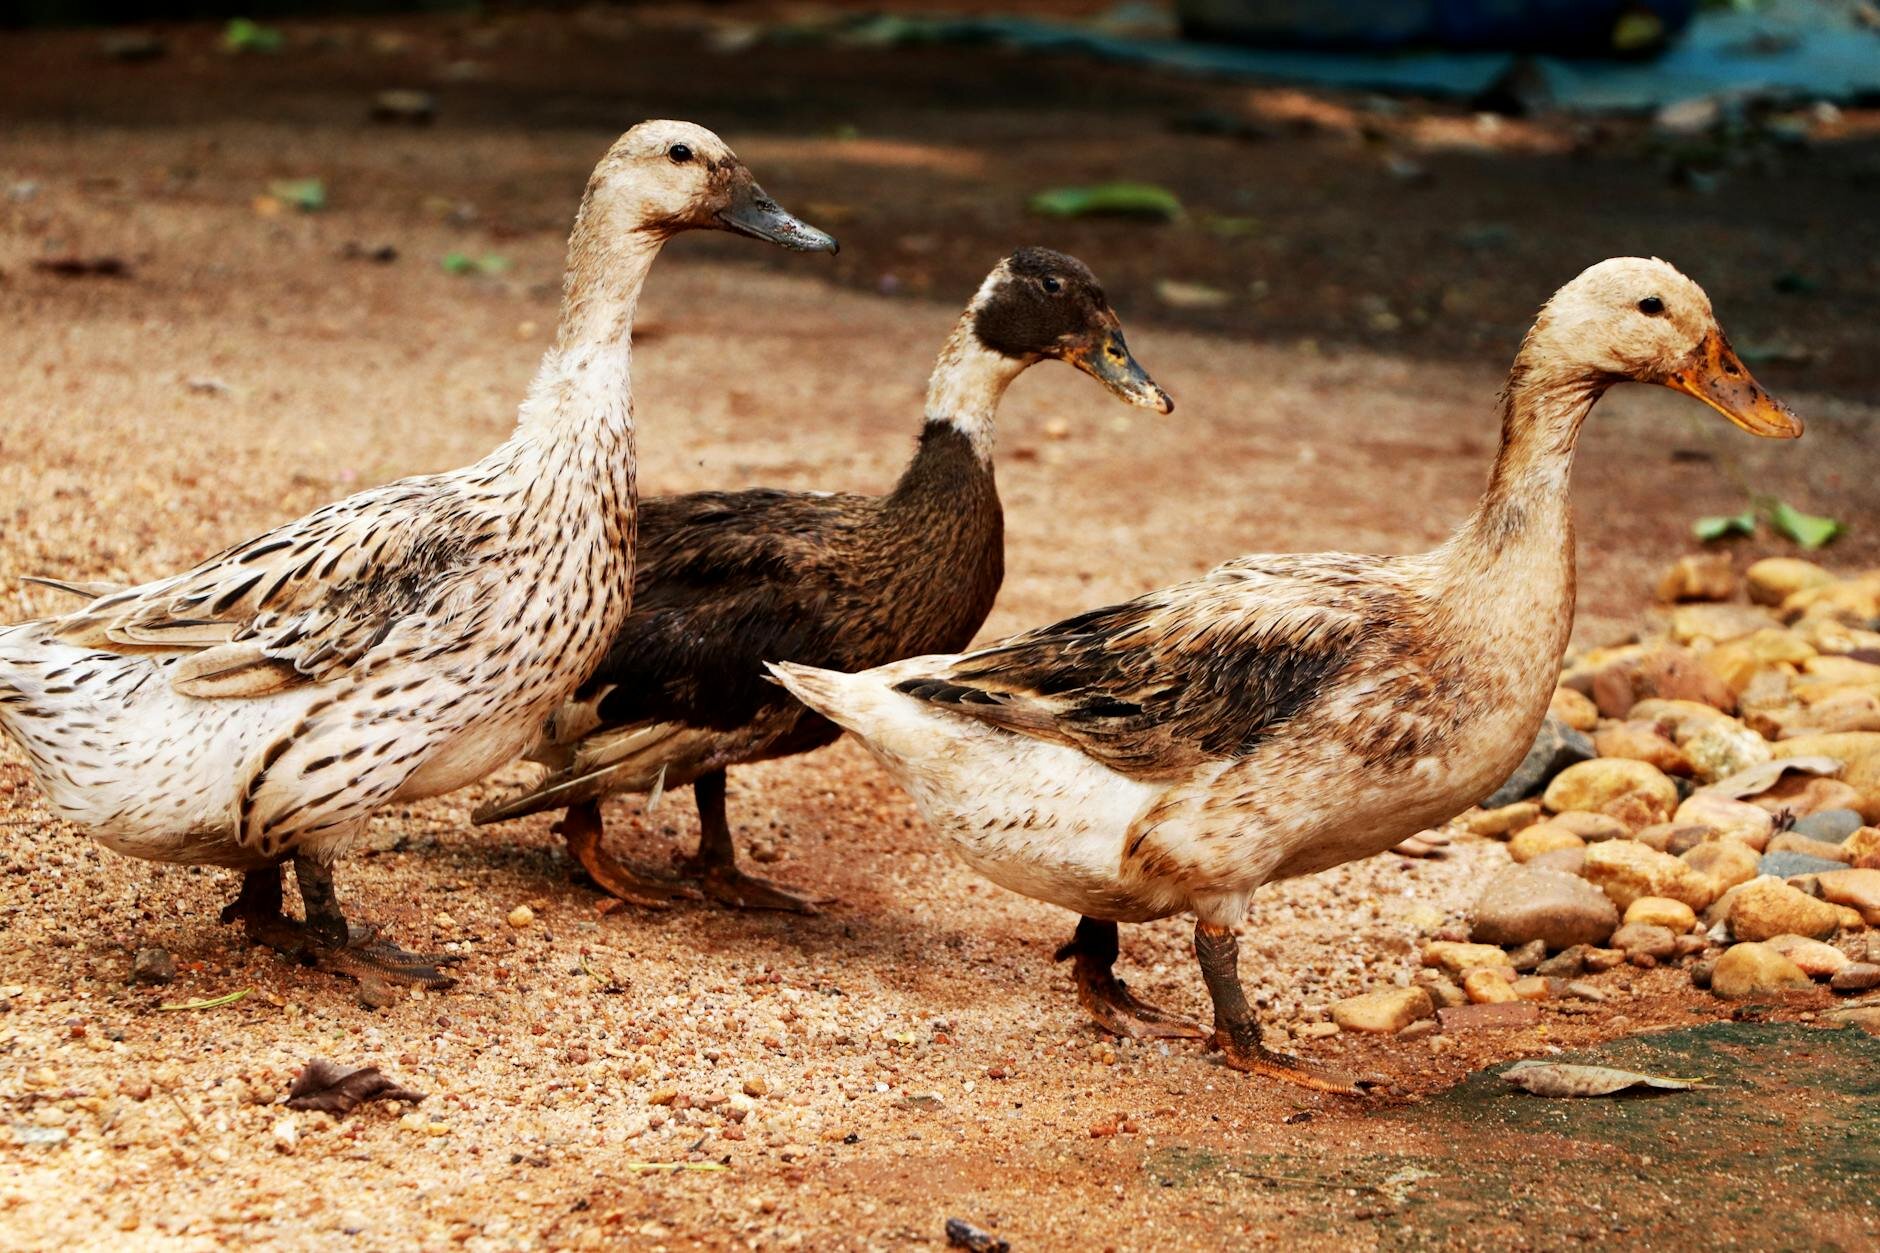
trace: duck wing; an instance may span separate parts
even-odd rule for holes
[[[1407,606],[1397,579],[1380,577],[1390,560],[1332,555],[1309,558],[1251,558],[1224,565],[1202,578],[1073,617],[955,658],[937,673],[907,677],[894,686],[902,693],[1028,736],[1069,744],[1120,773],[1145,780],[1175,778],[1208,761],[1240,758],[1330,693],[1366,647],[1393,633]]]
[[[100,581],[82,582],[56,579],[42,576],[25,575],[21,577],[21,582],[44,587],[72,595],[89,602],[124,590],[124,585]]]
[[[171,674],[174,687],[192,696],[255,696],[310,682],[329,682],[347,673],[395,631],[437,615],[438,602],[477,561],[481,549],[499,532],[499,520],[447,478],[436,476],[401,481],[355,495],[218,554],[183,574],[108,594],[49,624],[53,636],[73,645],[114,652],[193,653]]]
[[[847,547],[879,507],[879,498],[856,494],[753,489],[738,491],[717,491],[653,498],[641,502],[634,588],[635,606],[689,603],[700,594],[736,587],[744,583],[791,581],[804,571],[822,568],[834,553]]]
[[[570,703],[587,711],[563,709],[556,723],[570,727],[620,727],[655,721],[725,729],[741,727],[769,706],[788,704],[790,697],[765,679],[764,662],[779,659],[840,666],[845,658],[845,604],[854,593],[863,531],[879,504],[873,497],[761,490],[655,498],[642,503],[632,612],[600,668]]]

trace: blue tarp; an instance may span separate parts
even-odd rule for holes
[[[1700,13],[1667,52],[1646,62],[1534,57],[1556,105],[1576,111],[1633,111],[1653,109],[1676,100],[1719,95],[1752,95],[1841,102],[1880,95],[1880,32],[1861,25],[1848,7],[1817,0],[1793,0],[1750,11],[1712,10]],[[1166,69],[1217,76],[1466,99],[1477,96],[1509,70],[1514,55],[1494,52],[1336,52],[1261,48],[1113,34],[1092,27],[1014,17],[914,18],[896,16],[873,28],[851,28],[851,36],[874,41],[984,41],[1040,52],[1071,52]]]

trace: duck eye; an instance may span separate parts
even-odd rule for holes
[[[1640,312],[1649,316],[1658,316],[1664,313],[1665,305],[1661,298],[1654,296],[1649,296],[1639,301],[1637,307]]]
[[[678,143],[671,146],[668,151],[669,158],[676,164],[685,164],[693,159],[693,151],[689,146],[683,143]]]
[[[1044,276],[1041,281],[1041,286],[1047,293],[1056,294],[1061,291],[1061,283],[1057,278],[1050,276]]]

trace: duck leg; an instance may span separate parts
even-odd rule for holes
[[[1082,916],[1072,939],[1056,951],[1055,960],[1073,959],[1079,1001],[1102,1029],[1132,1039],[1167,1038],[1208,1039],[1212,1033],[1196,1021],[1146,1004],[1134,997],[1112,971],[1119,951],[1117,923]]]
[[[1230,1068],[1259,1074],[1320,1091],[1344,1095],[1364,1095],[1369,1088],[1383,1085],[1381,1079],[1356,1077],[1317,1068],[1297,1058],[1269,1050],[1263,1045],[1256,1015],[1246,999],[1238,972],[1238,944],[1232,928],[1197,921],[1194,942],[1197,959],[1215,1008],[1214,1044],[1222,1050]]]
[[[300,924],[285,916],[283,909],[282,864],[246,871],[237,898],[222,909],[221,919],[225,924],[240,921],[250,942],[297,956],[306,948],[306,933]]]
[[[697,896],[682,884],[637,872],[607,853],[602,846],[604,824],[599,801],[587,801],[569,807],[555,829],[564,836],[570,853],[599,888],[610,896],[646,908],[665,908],[682,899],[691,899]]]
[[[737,866],[734,842],[726,817],[726,775],[722,769],[699,776],[692,785],[701,823],[701,834],[697,853],[683,863],[705,894],[733,908],[777,910],[807,914],[817,914],[816,902],[741,871]]]
[[[379,937],[377,926],[352,927],[345,918],[333,887],[331,867],[299,854],[292,859],[305,917],[303,949],[297,954],[318,968],[360,979],[369,976],[442,988],[455,982],[436,967],[455,964],[462,959],[450,954],[415,954]]]

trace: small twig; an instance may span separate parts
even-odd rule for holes
[[[193,1113],[184,1105],[174,1092],[165,1092],[166,1096],[184,1118],[194,1132],[200,1133],[201,1129],[200,1123]]]
[[[626,1169],[636,1172],[653,1171],[727,1172],[732,1168],[721,1163],[711,1162],[629,1162],[624,1164]]]
[[[252,989],[244,988],[235,992],[209,999],[182,1003],[158,1005],[157,1009],[161,1012],[188,1011],[212,1009],[236,1003],[249,995]]]

